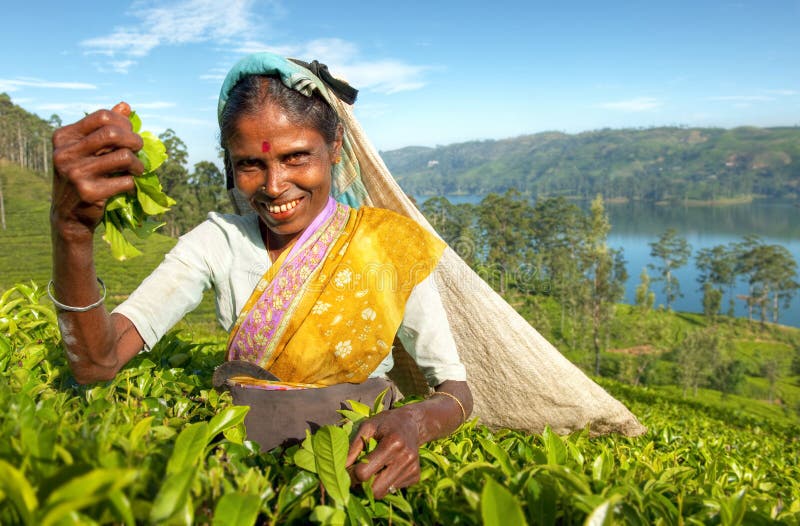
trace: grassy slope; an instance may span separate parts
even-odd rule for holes
[[[723,316],[718,319],[715,326],[723,338],[731,342],[733,356],[745,365],[745,377],[736,394],[724,396],[718,391],[700,388],[696,397],[690,390],[685,397],[687,401],[701,402],[730,411],[785,424],[800,425],[800,377],[792,375],[791,362],[796,349],[800,349],[800,329],[784,326],[754,322],[741,318],[728,318]],[[641,376],[652,391],[683,399],[682,389],[675,385],[677,381],[677,366],[670,351],[677,348],[689,332],[706,328],[711,324],[704,316],[695,313],[652,311],[643,318],[633,306],[618,305],[616,318],[607,345],[618,352],[604,352],[601,358],[601,366],[604,376],[630,383],[634,381],[635,367],[642,366],[647,372]],[[560,307],[550,299],[542,300],[538,307],[532,307],[530,299],[511,298],[511,303],[546,337],[562,350],[567,358],[591,375],[594,365],[594,355],[589,351],[590,343],[585,335],[581,350],[569,350],[573,335],[560,333]],[[771,390],[763,369],[764,365],[773,360],[777,363],[777,381]],[[646,348],[651,355],[637,357],[627,354],[625,350]]]
[[[0,231],[0,291],[9,288],[15,283],[33,281],[44,285],[49,279],[51,274],[51,250],[49,221],[48,217],[50,204],[50,182],[42,176],[15,166],[16,165],[0,165],[0,170],[5,198],[6,229]],[[95,242],[95,253],[97,272],[108,287],[108,306],[113,307],[120,303],[160,262],[164,254],[177,242],[173,238],[156,234],[145,240],[134,239],[134,244],[144,252],[142,256],[121,262],[113,259],[107,246],[98,233]],[[181,328],[202,334],[216,333],[213,298],[208,292],[203,303],[181,323]]]

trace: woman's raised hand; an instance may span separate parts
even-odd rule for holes
[[[142,139],[133,131],[128,118],[131,110],[127,103],[122,102],[110,110],[98,110],[75,123],[56,130],[53,136],[53,152],[54,176],[51,221],[65,235],[64,229],[71,230],[76,227],[82,232],[92,233],[102,219],[106,201],[117,194],[134,190],[133,176],[141,174],[145,168],[134,153],[143,147]]]

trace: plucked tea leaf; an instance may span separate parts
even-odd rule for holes
[[[148,216],[158,216],[168,211],[176,202],[165,194],[155,171],[167,158],[166,148],[156,135],[146,131],[140,132],[141,120],[133,111],[129,118],[134,132],[138,133],[143,141],[143,148],[136,154],[144,166],[144,174],[133,178],[137,195],[120,194],[108,200],[103,217],[104,232],[103,239],[110,245],[113,257],[119,260],[124,260],[141,254],[125,236],[124,232],[129,231],[141,238],[146,237],[165,223],[149,220]]]
[[[148,131],[138,132],[143,141],[143,148],[137,154],[138,158],[144,163],[145,172],[154,172],[167,158],[166,149],[164,144],[152,133]]]

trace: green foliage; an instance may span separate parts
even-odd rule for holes
[[[51,136],[55,128],[60,127],[60,120],[57,115],[53,115],[48,121],[26,111],[12,102],[10,96],[5,93],[0,93],[0,163],[6,160],[37,173],[38,177],[44,179],[43,175],[47,175],[51,168],[52,147]],[[2,194],[2,181],[0,181],[0,197]]]
[[[102,225],[104,229],[103,239],[110,245],[112,255],[120,261],[141,255],[140,251],[125,238],[124,231],[130,231],[140,238],[146,238],[165,223],[151,220],[150,216],[159,216],[168,211],[175,201],[164,193],[156,171],[167,158],[166,148],[162,142],[150,132],[141,130],[141,121],[136,113],[132,112],[129,117],[134,132],[139,134],[143,141],[143,148],[136,154],[144,166],[144,173],[134,178],[136,191],[134,195],[125,193],[114,196],[106,204]]]
[[[675,394],[603,381],[603,386],[629,405],[650,430],[642,438],[592,437],[585,431],[562,437],[547,429],[534,436],[510,430],[491,431],[471,420],[451,436],[421,448],[421,483],[376,501],[367,487],[350,487],[342,458],[346,455],[348,426],[324,428],[299,446],[263,453],[242,437],[245,408],[232,406],[228,395],[219,395],[209,387],[212,368],[224,358],[221,346],[189,343],[172,333],[149,353],[137,357],[110,383],[79,387],[70,377],[50,308],[39,303],[41,288],[19,285],[0,295],[0,309],[9,321],[0,332],[0,434],[0,523],[9,524],[99,523],[104,524],[172,523],[249,524],[480,524],[751,524],[800,522],[800,448],[797,424],[764,424],[765,419],[729,409],[734,397],[723,403],[709,398],[685,399]],[[346,413],[357,421],[379,409],[355,404]],[[189,357],[181,367],[173,367],[171,358],[181,353]]]

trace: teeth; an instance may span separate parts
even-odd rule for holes
[[[292,209],[297,206],[300,200],[292,200],[294,201],[277,206],[267,206],[269,213],[278,213],[285,212]]]

